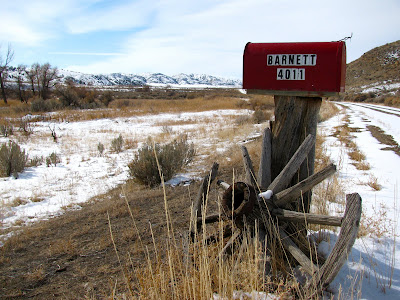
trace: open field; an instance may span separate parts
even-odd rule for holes
[[[267,123],[255,124],[252,118],[254,111],[261,108],[270,116],[273,105],[272,99],[213,99],[187,101],[143,102],[139,105],[126,105],[122,108],[43,114],[40,120],[32,121],[32,132],[28,137],[19,131],[12,137],[32,155],[45,157],[54,152],[59,154],[61,163],[48,167],[43,164],[21,173],[18,179],[2,178],[2,230],[4,244],[0,251],[0,287],[2,298],[55,298],[122,299],[126,298],[207,299],[216,291],[221,295],[229,295],[238,290],[268,292],[273,290],[278,296],[290,297],[296,286],[290,281],[266,285],[258,276],[257,247],[248,246],[245,251],[225,266],[213,262],[213,249],[200,248],[198,258],[208,258],[195,262],[201,272],[197,274],[192,268],[189,273],[182,272],[180,255],[182,238],[187,230],[191,203],[199,186],[197,179],[207,172],[214,160],[221,164],[219,178],[229,183],[243,178],[241,156],[238,145],[245,143],[256,167],[259,159],[260,135]],[[330,289],[337,297],[370,299],[379,298],[395,299],[399,292],[397,257],[397,185],[381,176],[377,149],[371,157],[356,135],[369,133],[358,124],[357,115],[342,110],[332,119],[323,116],[317,146],[317,169],[333,159],[339,167],[338,175],[323,183],[314,190],[313,210],[331,215],[343,213],[344,193],[359,191],[364,201],[363,231],[347,263]],[[171,183],[186,181],[185,185],[151,189],[139,185],[127,177],[127,164],[150,135],[157,143],[171,140],[185,133],[195,146],[197,154],[194,161]],[[311,235],[320,240],[320,251],[327,252],[338,236],[334,230],[322,232],[310,231]],[[360,171],[350,153],[356,150],[363,152],[370,169]],[[116,153],[111,150],[111,141],[121,133],[125,141],[123,152]],[[209,210],[218,209],[219,190],[213,185],[209,197]],[[388,160],[393,164],[398,164],[398,157],[392,150],[393,156]],[[371,188],[375,180],[381,186],[381,190]],[[101,142],[106,150],[100,154],[97,147]],[[57,134],[57,144],[51,134],[52,127]],[[383,194],[387,202],[376,201]],[[333,106],[324,104],[324,111]],[[392,133],[393,139],[399,142],[397,136]],[[176,287],[180,282],[184,288]],[[380,125],[388,135],[388,130]]]

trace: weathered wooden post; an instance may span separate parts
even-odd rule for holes
[[[271,127],[272,134],[271,157],[271,174],[272,180],[277,177],[304,140],[310,134],[316,138],[316,132],[319,112],[323,96],[330,96],[344,91],[346,60],[346,53],[345,42],[304,43],[249,43],[245,46],[243,69],[243,88],[247,89],[248,93],[269,94],[274,95],[275,105],[275,119]],[[313,148],[293,179],[290,185],[293,185],[314,173],[315,146]],[[306,192],[299,200],[294,209],[298,211],[310,212],[311,192]]]

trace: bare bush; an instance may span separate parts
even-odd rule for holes
[[[122,152],[122,150],[124,142],[122,135],[120,134],[117,138],[113,139],[111,143],[111,150],[114,152],[118,153]]]
[[[3,177],[13,176],[18,179],[18,173],[22,172],[26,165],[29,156],[25,152],[25,150],[21,149],[19,145],[13,141],[9,141],[8,144],[3,144],[0,149],[0,176]]]
[[[140,149],[132,162],[128,165],[130,174],[134,179],[143,184],[153,187],[161,183],[161,180],[156,158],[157,157],[160,169],[163,175],[164,180],[167,181],[170,179],[185,166],[189,164],[193,159],[195,152],[193,144],[189,144],[186,136],[181,136],[178,140],[162,145],[149,141]]]
[[[49,156],[46,157],[46,167],[55,166],[59,163],[61,163],[61,159],[57,153],[56,152],[52,152]]]
[[[30,118],[21,118],[19,124],[20,130],[24,135],[28,136],[32,134],[33,134],[34,131],[32,123],[29,119]]]
[[[235,120],[235,124],[239,126],[246,124],[252,123],[251,122],[251,116],[247,115],[242,115],[238,116]]]
[[[5,137],[10,137],[8,136],[12,135],[14,130],[12,125],[8,123],[4,124],[0,124],[0,134]]]
[[[261,110],[255,110],[253,114],[253,120],[255,124],[260,124],[268,120],[270,116],[266,116],[268,115],[263,111]]]
[[[29,161],[28,166],[31,167],[36,167],[40,165],[44,162],[44,160],[43,156],[36,156],[32,158]]]
[[[97,146],[97,150],[99,151],[100,156],[102,156],[104,152],[105,148],[103,144],[100,142],[99,142]]]
[[[34,112],[49,112],[59,110],[63,108],[64,104],[60,100],[51,98],[53,99],[44,100],[41,98],[37,98],[31,102],[31,111]]]

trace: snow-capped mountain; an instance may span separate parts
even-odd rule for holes
[[[90,74],[85,74],[61,69],[59,72],[59,76],[61,77],[61,81],[71,80],[80,85],[103,86],[121,86],[132,85],[136,86],[151,85],[169,85],[173,86],[177,85],[202,86],[227,87],[241,87],[241,80],[229,79],[208,75],[200,74],[181,74],[170,76],[160,73],[130,74],[115,73],[107,74],[100,74],[96,75]]]
[[[146,85],[159,86],[194,86],[205,87],[209,86],[214,87],[225,87],[240,88],[242,84],[241,80],[233,79],[228,79],[209,75],[199,74],[181,74],[170,76],[160,73],[128,74],[119,73],[103,74],[86,74],[69,70],[59,69],[58,74],[61,83],[64,83],[69,80],[79,85],[94,86],[142,86]],[[17,68],[10,67],[8,73],[8,82],[15,83],[18,77],[18,73]],[[25,73],[23,81],[28,82],[29,81]]]

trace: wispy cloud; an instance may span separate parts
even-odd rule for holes
[[[66,27],[69,33],[78,34],[104,30],[128,30],[148,26],[151,22],[152,17],[155,13],[157,1],[138,0],[136,1],[110,1],[108,5],[100,5],[102,1],[97,5],[93,5],[87,8],[78,15],[74,16],[65,21]]]
[[[123,56],[126,54],[120,53],[103,53],[85,52],[50,52],[47,54],[58,55],[70,55],[87,56]]]

